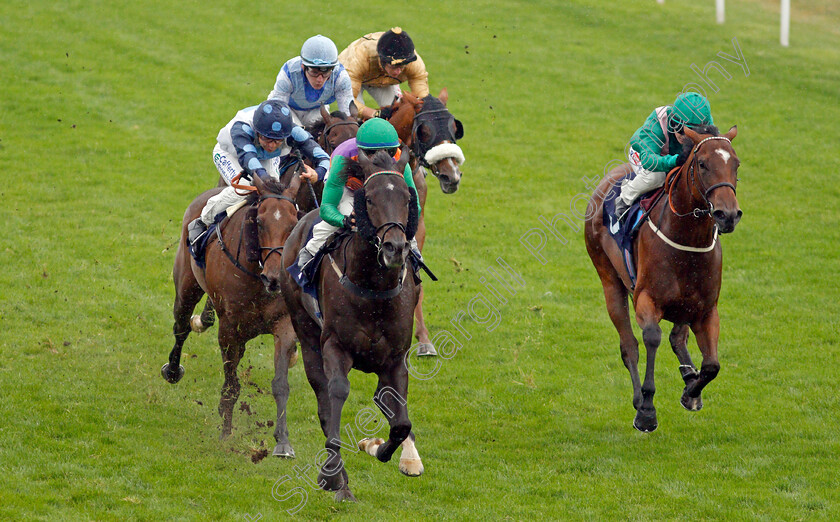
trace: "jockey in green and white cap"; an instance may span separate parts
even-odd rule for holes
[[[628,157],[631,167],[636,174],[634,179],[623,183],[620,196],[616,201],[616,215],[621,217],[639,196],[663,185],[667,174],[671,169],[684,163],[688,155],[677,138],[676,133],[682,133],[683,126],[714,125],[709,103],[705,97],[695,92],[686,92],[679,95],[671,106],[658,107],[650,114],[644,123],[631,137]]]
[[[325,181],[320,212],[321,221],[313,227],[313,236],[300,252],[299,266],[302,267],[321,249],[328,237],[340,228],[351,228],[354,223],[353,213],[354,191],[361,187],[361,181],[354,178],[348,179],[345,167],[352,161],[357,161],[360,150],[370,156],[381,150],[386,150],[396,160],[400,159],[399,139],[395,128],[388,122],[380,118],[371,118],[360,126],[356,137],[348,140],[339,145],[333,153],[330,168]],[[416,190],[410,165],[406,164],[404,172],[404,180],[409,188]],[[411,247],[417,251],[416,240],[412,239]]]

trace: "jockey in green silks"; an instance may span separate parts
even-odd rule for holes
[[[681,139],[684,141],[683,126],[714,125],[709,103],[705,97],[695,92],[686,92],[679,95],[671,106],[658,107],[650,114],[644,123],[631,137],[628,158],[632,169],[636,174],[635,178],[622,184],[620,196],[616,201],[616,216],[622,218],[636,199],[643,194],[662,186],[669,171],[685,162],[692,147],[684,148]]]
[[[322,221],[313,226],[313,236],[301,250],[298,265],[301,269],[316,255],[330,236],[340,228],[350,229],[355,223],[353,215],[354,191],[362,187],[362,181],[355,178],[348,178],[345,168],[350,161],[356,161],[360,153],[372,156],[379,150],[385,149],[396,160],[400,159],[399,139],[395,128],[386,120],[379,118],[371,118],[361,125],[355,138],[345,141],[333,152],[329,171],[326,175],[320,210]],[[409,188],[416,190],[410,165],[406,164],[404,172],[404,180]],[[412,251],[420,258],[416,240],[412,239],[410,243]]]

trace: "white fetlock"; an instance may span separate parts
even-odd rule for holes
[[[290,369],[294,367],[298,361],[299,356],[298,354],[298,350],[294,350],[289,357],[289,361],[288,368]]]
[[[399,463],[399,471],[408,476],[419,476],[425,471],[420,457],[413,440],[411,438],[407,438],[402,444],[402,451]]]
[[[199,315],[193,315],[190,321],[190,325],[193,332],[200,333],[204,332],[207,328],[203,324]]]
[[[383,438],[362,438],[358,443],[358,447],[370,455],[375,457],[379,446],[385,442]]]

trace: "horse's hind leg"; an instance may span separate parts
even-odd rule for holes
[[[719,317],[716,306],[705,318],[691,325],[691,329],[695,335],[698,345],[703,356],[703,360],[699,374],[695,380],[686,386],[683,395],[682,404],[687,407],[686,403],[696,399],[699,403],[703,388],[716,377],[720,369],[718,357]]]
[[[642,330],[647,353],[646,360],[645,377],[642,386],[642,403],[638,410],[633,424],[636,429],[645,432],[654,431],[658,426],[653,399],[655,393],[654,372],[656,352],[661,342],[662,331],[658,324],[661,319],[661,314],[647,294],[643,292],[639,296],[636,305],[636,319]]]
[[[415,323],[415,336],[419,343],[418,352],[418,356],[433,356],[437,355],[435,348],[429,336],[429,332],[425,324],[422,308],[422,304],[424,297],[424,291],[421,285],[418,300],[414,311]],[[424,220],[421,215],[416,236],[418,247],[421,251],[425,242],[425,225]]]
[[[679,370],[686,385],[680,403],[687,409],[691,411],[699,411],[702,407],[702,400],[698,397],[693,399],[689,398],[685,395],[685,390],[698,378],[699,372],[694,365],[687,349],[687,343],[689,332],[689,326],[686,324],[675,324],[669,336],[669,340],[673,350],[679,361],[680,365]]]
[[[277,443],[272,454],[278,457],[295,458],[295,453],[288,439],[286,407],[289,395],[288,372],[290,365],[290,361],[295,351],[295,335],[288,315],[285,315],[274,327],[275,350],[274,355],[275,375],[272,381],[272,391],[277,407],[277,416],[274,433],[275,439]]]
[[[628,302],[628,292],[618,276],[608,273],[602,273],[599,268],[599,274],[602,280],[608,313],[619,335],[620,341],[620,351],[622,360],[630,375],[633,388],[633,405],[636,410],[640,408],[642,401],[641,382],[638,370],[639,353],[638,348],[638,342],[633,332],[630,320]]]
[[[204,308],[200,315],[193,315],[190,321],[190,325],[193,331],[197,333],[202,333],[215,324],[215,312],[213,304],[209,296],[205,301]]]
[[[161,372],[163,379],[173,384],[178,382],[184,375],[184,368],[180,364],[182,347],[190,332],[190,318],[196,305],[200,300],[204,292],[196,280],[191,268],[188,255],[182,245],[177,252],[173,272],[173,278],[176,294],[173,309],[174,322],[173,331],[175,342],[169,356],[169,362],[163,365]]]
[[[233,410],[240,393],[240,385],[237,373],[237,368],[245,349],[245,342],[236,335],[236,325],[229,325],[230,321],[222,318],[219,330],[219,342],[223,361],[224,381],[221,392],[221,396],[218,411],[223,420],[220,440],[226,439],[232,433],[232,420]]]

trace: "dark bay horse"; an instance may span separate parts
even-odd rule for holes
[[[622,359],[630,374],[633,387],[634,427],[645,432],[656,430],[657,420],[654,405],[654,359],[663,334],[658,323],[663,319],[674,324],[668,339],[680,363],[680,369],[685,385],[680,404],[694,412],[702,407],[701,392],[716,376],[720,368],[718,357],[719,318],[717,307],[722,275],[722,252],[717,233],[732,233],[742,214],[736,197],[737,171],[740,162],[731,144],[737,133],[734,125],[725,136],[719,136],[715,127],[707,126],[696,132],[686,126],[685,134],[693,143],[692,153],[681,168],[670,173],[665,184],[666,192],[649,211],[650,219],[642,226],[634,243],[634,260],[638,277],[635,288],[631,288],[630,279],[615,241],[610,237],[603,221],[603,200],[609,189],[629,172],[629,164],[614,169],[602,180],[589,202],[585,224],[586,247],[603,285],[608,313],[619,334]],[[630,324],[627,295],[632,295],[636,321],[641,328],[647,353],[644,383],[640,382],[638,369],[639,349]],[[700,372],[694,367],[686,346],[690,327],[694,334],[703,357]]]
[[[271,387],[277,406],[277,417],[274,434],[277,444],[273,452],[275,456],[294,457],[294,452],[288,440],[286,405],[289,393],[287,372],[296,359],[295,336],[285,304],[278,293],[280,274],[285,272],[281,262],[283,245],[297,222],[297,209],[294,201],[301,179],[297,175],[288,187],[272,180],[264,183],[258,179],[254,180],[255,191],[247,199],[246,206],[221,222],[221,233],[209,241],[205,253],[206,268],[200,268],[190,254],[187,243],[187,225],[199,215],[208,198],[218,193],[220,189],[212,189],[200,195],[188,207],[183,218],[181,236],[173,270],[176,294],[173,311],[175,344],[161,372],[164,379],[174,384],[185,374],[180,362],[182,347],[191,330],[191,314],[205,292],[214,305],[219,317],[218,340],[224,365],[225,380],[222,387],[219,412],[223,419],[221,440],[231,435],[233,410],[240,392],[237,367],[244,352],[246,342],[261,334],[273,334],[275,344],[274,358],[275,372]],[[198,318],[193,316],[193,325]]]
[[[459,167],[464,161],[463,153],[455,141],[463,136],[463,127],[460,121],[454,118],[445,106],[448,101],[448,92],[444,87],[437,98],[430,94],[421,100],[408,92],[403,92],[401,98],[392,106],[393,112],[389,120],[397,131],[401,141],[411,149],[411,167],[422,210],[417,234],[418,247],[422,250],[426,238],[425,213],[425,205],[428,189],[426,181],[426,174],[429,170],[438,179],[442,191],[448,195],[458,190],[462,174]],[[421,286],[420,297],[415,311],[416,327],[415,336],[420,344],[418,355],[437,355],[423,317],[422,304],[424,294]]]
[[[416,232],[418,217],[416,194],[404,182],[403,173],[409,154],[404,153],[398,164],[384,151],[378,151],[371,159],[361,150],[359,160],[365,178],[363,187],[355,192],[354,209],[358,231],[345,238],[335,251],[325,258],[317,277],[318,292],[321,297],[322,323],[313,319],[304,307],[301,290],[288,274],[281,279],[281,291],[288,307],[300,344],[307,377],[316,395],[321,426],[326,438],[327,459],[318,475],[318,482],[323,489],[336,492],[335,500],[356,500],[349,488],[348,475],[341,457],[341,412],[350,390],[348,376],[351,369],[377,374],[379,383],[373,400],[388,418],[390,429],[388,440],[364,439],[358,442],[359,448],[387,463],[398,447],[403,446],[399,469],[406,475],[417,476],[423,472],[422,462],[416,450],[406,407],[408,376],[404,358],[410,347],[414,309],[417,303],[418,291],[406,260],[409,250],[409,241]],[[296,254],[305,241],[307,232],[317,215],[313,212],[302,219],[285,245],[282,265],[289,267],[296,262]],[[343,448],[356,452],[355,447],[344,443]]]

